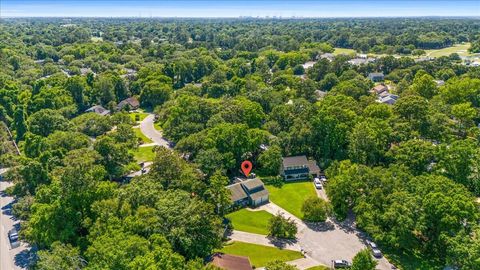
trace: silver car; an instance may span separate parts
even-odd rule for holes
[[[372,253],[375,258],[381,258],[383,256],[381,252],[378,248],[378,246],[374,242],[367,240],[366,242],[368,247],[369,247]]]

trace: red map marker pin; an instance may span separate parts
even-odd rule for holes
[[[248,177],[251,170],[252,170],[252,166],[253,167],[251,162],[247,160],[246,160],[242,162],[241,167],[242,171],[246,177]]]

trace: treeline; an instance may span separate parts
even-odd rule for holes
[[[329,177],[328,194],[337,218],[342,220],[351,210],[357,215],[357,224],[385,248],[403,253],[410,259],[421,253],[421,259],[437,266],[452,265],[467,269],[479,269],[478,229],[479,208],[473,198],[480,195],[480,116],[480,68],[462,65],[457,54],[417,63],[410,58],[380,57],[374,62],[359,66],[349,65],[350,56],[337,56],[331,61],[316,56],[332,52],[343,32],[349,33],[346,42],[357,35],[372,35],[380,45],[394,46],[379,38],[389,34],[399,39],[411,35],[415,49],[419,39],[439,38],[445,43],[471,40],[478,21],[464,19],[240,20],[197,20],[71,19],[7,20],[0,27],[0,117],[13,131],[23,155],[15,158],[2,152],[2,166],[12,166],[11,177],[16,184],[10,192],[19,198],[13,210],[23,221],[21,236],[40,248],[37,269],[78,269],[202,269],[204,258],[221,245],[221,221],[230,200],[224,187],[237,172],[241,160],[250,159],[261,176],[277,176],[282,156],[303,154],[316,158]],[[131,96],[138,98],[142,107],[155,111],[164,135],[176,145],[173,152],[160,148],[149,173],[123,185],[117,181],[126,174],[140,169],[132,154],[138,146],[130,115],[115,107],[120,101]],[[399,96],[394,105],[381,104],[369,91],[375,84],[365,77],[371,72],[383,72],[390,92]],[[84,113],[85,109],[98,104],[112,110],[111,116]],[[81,28],[104,41],[91,41]],[[315,60],[313,67],[305,70],[303,63]]]

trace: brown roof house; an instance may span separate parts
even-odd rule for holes
[[[137,98],[133,97],[132,97],[125,99],[118,103],[117,108],[117,110],[122,110],[128,106],[127,108],[130,110],[134,110],[139,108],[140,104]]]
[[[251,270],[253,269],[251,265],[250,261],[248,257],[233,255],[218,253],[216,253],[211,257],[210,262],[213,265],[222,269],[229,270]]]
[[[377,85],[371,89],[371,92],[377,95],[382,94],[380,93],[386,92],[388,91],[388,87],[382,84],[379,84]]]
[[[308,160],[305,156],[296,156],[286,157],[282,158],[282,165],[280,170],[280,174],[286,181],[295,180],[302,180],[309,179],[311,175],[312,177],[316,177],[320,175],[320,169],[317,164],[315,160]]]
[[[238,206],[242,207],[247,206],[257,207],[258,206],[269,202],[269,193],[266,189],[262,181],[256,177],[252,179],[248,179],[228,186],[227,187],[231,192],[231,197],[233,206]]]

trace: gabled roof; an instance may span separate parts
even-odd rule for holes
[[[129,105],[134,108],[139,107],[140,104],[137,98],[133,97],[131,97],[126,99],[125,99],[120,102],[117,106],[118,108],[122,108],[128,104]]]
[[[252,190],[258,187],[262,187],[264,186],[263,182],[259,179],[257,178],[253,178],[255,179],[249,179],[242,182],[241,182],[248,191]]]
[[[235,202],[244,199],[248,197],[247,193],[246,193],[241,184],[242,183],[238,183],[227,186],[227,187],[231,192],[231,196],[232,202]]]
[[[104,106],[98,105],[96,105],[91,107],[84,111],[87,112],[93,112],[100,115],[107,115],[111,112],[103,107]]]
[[[382,73],[369,73],[368,77],[382,77],[385,75]]]
[[[297,156],[283,157],[282,160],[283,167],[301,166],[309,164],[307,159],[306,156],[302,155],[303,156]]]
[[[250,263],[250,261],[248,257],[232,255],[219,253],[215,253],[211,258],[211,262],[213,265],[222,269],[231,270],[251,270],[253,269]]]

